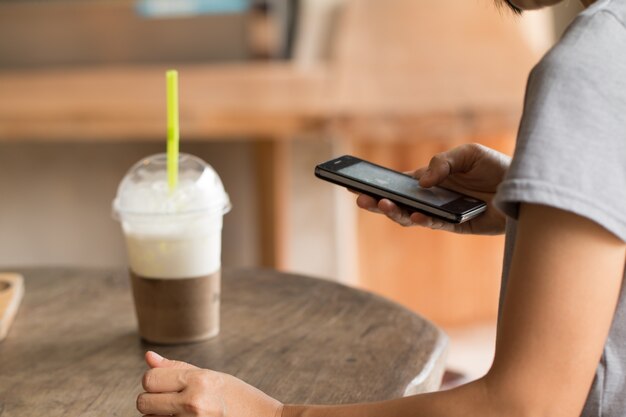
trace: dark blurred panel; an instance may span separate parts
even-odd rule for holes
[[[47,67],[54,66],[135,63],[224,61],[242,60],[249,57],[247,22],[247,13],[215,14],[200,14],[196,16],[148,18],[139,15],[136,10],[136,2],[127,0],[74,0],[22,1],[0,0],[0,68]]]

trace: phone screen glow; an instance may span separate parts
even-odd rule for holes
[[[341,169],[337,172],[352,178],[369,184],[375,186],[388,189],[398,194],[406,197],[423,201],[436,206],[441,206],[457,199],[461,196],[452,191],[436,187],[428,189],[421,187],[416,179],[364,162],[360,162]]]

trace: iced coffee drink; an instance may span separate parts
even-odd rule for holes
[[[210,166],[198,158],[185,154],[179,155],[179,182],[174,190],[168,187],[165,153],[146,158],[133,166],[121,183],[114,204],[114,210],[125,235],[135,307],[141,337],[150,342],[167,344],[193,342],[207,339],[219,333],[219,325],[222,217],[230,208],[230,202],[219,177]]]

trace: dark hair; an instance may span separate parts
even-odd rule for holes
[[[513,13],[517,15],[521,15],[522,13],[522,9],[521,9],[512,3],[511,0],[498,0],[497,3],[498,6],[505,4]]]

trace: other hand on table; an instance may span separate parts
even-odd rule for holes
[[[164,358],[154,352],[147,352],[145,359],[150,368],[144,375],[142,383],[146,392],[139,395],[137,399],[137,409],[145,416],[157,416],[170,415],[184,417],[279,417],[284,405],[259,390],[230,375],[197,367],[187,363]]]

